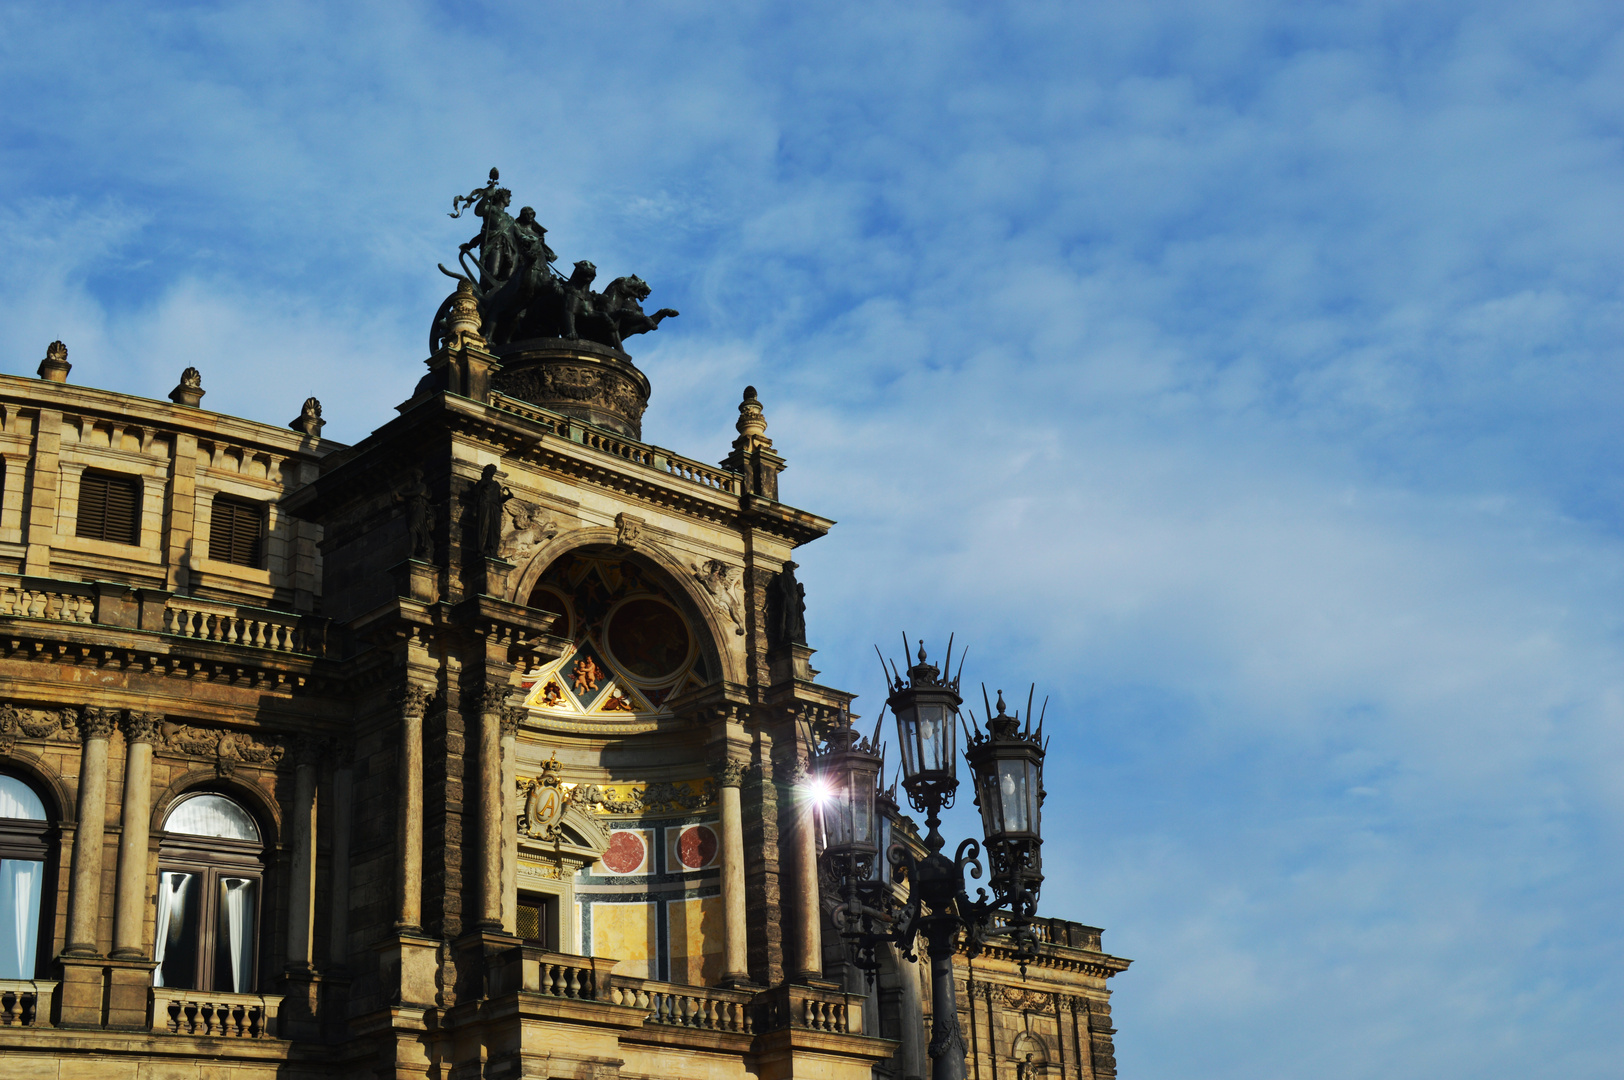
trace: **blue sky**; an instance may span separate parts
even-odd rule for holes
[[[1124,1077],[1616,1077],[1624,1051],[1624,679],[1624,456],[1617,438],[1624,339],[1624,8],[1605,3],[1230,3],[966,5],[0,5],[0,348],[5,370],[30,375],[52,338],[68,342],[77,382],[162,397],[187,364],[201,368],[210,407],[282,423],[315,393],[337,439],[357,439],[392,414],[420,374],[428,320],[448,283],[434,270],[473,229],[444,213],[495,164],[566,262],[590,257],[604,278],[638,272],[681,317],[634,346],[655,387],[646,437],[704,460],[723,456],[742,385],[758,385],[786,472],[785,499],[842,522],[801,558],[823,678],[878,700],[872,643],[955,632],[972,646],[966,676],[1008,689],[1033,681],[1052,696],[1047,908],[1106,929],[1107,946],[1137,962],[1114,986]]]

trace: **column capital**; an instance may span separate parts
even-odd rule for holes
[[[121,726],[128,745],[145,744],[151,745],[157,738],[160,726],[163,721],[163,714],[130,711],[126,716]]]
[[[740,787],[748,768],[748,763],[732,757],[726,757],[713,761],[710,765],[710,772],[721,787]]]
[[[119,710],[98,708],[84,706],[80,708],[77,720],[82,740],[109,739],[119,719]]]
[[[499,715],[499,726],[501,737],[515,736],[523,719],[529,711],[522,706],[503,706]]]
[[[394,698],[405,715],[422,718],[437,695],[437,688],[409,682],[395,691]]]
[[[470,687],[467,692],[470,703],[481,715],[488,715],[500,718],[506,706],[511,687],[505,684],[487,684]]]

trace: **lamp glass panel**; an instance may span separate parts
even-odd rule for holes
[[[1035,815],[1032,811],[1035,798],[1029,762],[1023,758],[1001,760],[997,762],[998,799],[1003,818],[1003,832],[1027,832],[1033,830]]]
[[[920,769],[915,742],[916,710],[910,702],[894,708],[903,760],[904,776],[911,778],[916,775]]]
[[[863,770],[854,769],[847,775],[848,802],[851,812],[851,843],[870,846],[874,841],[873,833],[874,803],[875,794],[873,777]]]
[[[983,761],[982,767],[977,769],[976,783],[979,796],[979,805],[984,833],[989,838],[1003,830],[1003,817],[1000,805],[996,768],[989,769]]]
[[[916,708],[917,716],[920,765],[923,770],[935,772],[953,772],[953,736],[946,707],[939,703],[920,703]]]

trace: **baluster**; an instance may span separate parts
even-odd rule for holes
[[[226,620],[228,628],[226,641],[233,645],[244,643],[246,620],[236,616],[227,616]]]
[[[566,979],[563,996],[576,999],[579,995],[579,969],[571,966],[566,969]]]

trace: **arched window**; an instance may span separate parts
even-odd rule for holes
[[[0,774],[0,979],[34,979],[38,954],[40,904],[48,852],[46,837],[49,825],[43,800],[26,782],[12,775]]]
[[[256,987],[259,909],[263,867],[263,844],[257,823],[243,807],[221,794],[201,793],[181,798],[168,813],[160,840],[160,869],[156,925],[156,986],[247,993]]]

